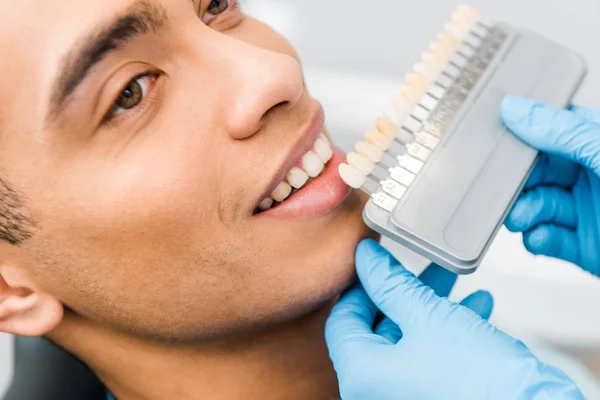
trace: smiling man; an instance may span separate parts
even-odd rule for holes
[[[301,67],[294,50],[278,33],[244,14],[234,0],[39,0],[12,1],[0,1],[0,58],[4,66],[0,84],[0,229],[0,331],[23,335],[45,335],[84,361],[120,400],[209,399],[331,399],[338,394],[336,378],[324,344],[323,329],[332,301],[354,280],[353,257],[356,244],[370,233],[363,224],[360,212],[365,199],[347,189],[335,173],[344,156],[325,137],[323,110],[304,85]]]

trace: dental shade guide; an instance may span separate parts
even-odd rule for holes
[[[500,103],[506,94],[522,95],[557,107],[567,107],[586,74],[585,62],[576,54],[536,34],[504,24],[485,25],[479,21],[479,12],[467,6],[459,6],[453,13],[451,19],[405,79],[394,99],[377,120],[374,129],[367,132],[367,140],[356,144],[356,153],[347,154],[347,163],[339,166],[340,177],[349,185],[364,191],[371,197],[363,212],[363,219],[372,229],[456,273],[469,274],[476,270],[526,181],[538,157],[538,152],[519,140],[503,126],[500,115]]]

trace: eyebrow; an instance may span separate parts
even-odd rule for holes
[[[51,91],[49,114],[50,118],[56,117],[63,109],[72,94],[85,79],[93,68],[111,53],[118,51],[138,37],[148,33],[158,31],[167,24],[167,13],[162,5],[152,0],[136,0],[123,14],[107,25],[96,29],[79,41],[75,48],[68,52],[61,62],[60,71]]]

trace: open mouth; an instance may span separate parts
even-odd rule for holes
[[[285,178],[273,191],[270,195],[262,200],[253,213],[256,214],[266,211],[275,207],[289,199],[324,171],[327,164],[332,157],[333,153],[332,146],[329,140],[325,134],[321,132],[314,144],[311,150],[304,154],[299,163],[287,172]]]

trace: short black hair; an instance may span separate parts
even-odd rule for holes
[[[25,206],[22,196],[13,189],[9,185],[4,179],[0,178],[0,240],[4,240],[16,245],[20,245],[25,241],[33,236],[36,226],[36,222],[29,214]]]

